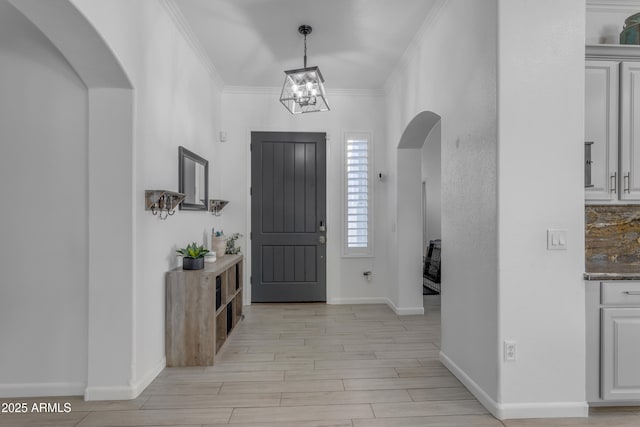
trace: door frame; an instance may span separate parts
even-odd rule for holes
[[[329,183],[329,168],[332,144],[331,143],[330,132],[325,128],[316,128],[312,127],[301,130],[284,130],[280,127],[275,127],[259,125],[252,125],[244,127],[246,153],[245,158],[245,167],[247,171],[247,185],[245,193],[246,201],[246,220],[245,227],[247,233],[251,233],[252,219],[251,213],[252,207],[252,203],[250,191],[252,179],[251,160],[251,152],[250,148],[251,140],[251,133],[253,132],[322,133],[326,133],[326,160],[325,164],[326,188],[326,203],[327,217],[331,209],[335,209],[335,198]],[[250,238],[250,234],[247,234],[246,245],[246,249],[244,253],[245,262],[243,263],[245,292],[243,292],[243,305],[251,305],[252,293],[251,275],[252,255],[252,242]],[[327,275],[325,294],[325,303],[329,305],[330,297],[333,294],[330,280],[328,280],[328,273],[330,265],[330,258],[328,249],[325,260]],[[336,232],[340,233],[339,225],[337,229],[333,224],[328,224],[326,236],[328,242],[332,239],[341,237]]]

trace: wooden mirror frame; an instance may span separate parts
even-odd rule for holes
[[[200,156],[187,149],[180,145],[179,150],[179,192],[186,195],[185,200],[178,206],[182,210],[200,210],[207,211],[209,206],[208,187],[208,161]],[[202,165],[204,168],[204,182],[200,182],[200,186],[204,188],[204,196],[203,203],[192,203],[191,200],[195,200],[195,188],[187,188],[188,182],[195,182],[197,178],[196,174],[192,177],[186,176],[187,170],[185,167],[185,160],[191,160],[197,165]]]

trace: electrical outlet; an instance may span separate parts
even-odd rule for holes
[[[504,344],[504,360],[508,362],[513,362],[517,360],[517,343],[514,341],[506,341],[505,339]]]

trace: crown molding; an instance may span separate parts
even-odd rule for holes
[[[160,2],[165,8],[175,24],[177,28],[183,35],[185,39],[192,49],[195,54],[205,67],[209,73],[215,85],[221,90],[224,88],[224,82],[206,51],[192,29],[181,10],[174,0],[160,0]]]
[[[618,45],[620,44],[612,45],[601,44],[599,45],[587,45],[585,48],[585,55],[587,59],[615,59],[640,60],[640,46],[636,45]]]
[[[224,85],[222,92],[223,94],[240,95],[259,95],[280,96],[282,89],[281,87],[268,87],[246,86],[242,86]],[[326,90],[328,97],[336,96],[357,97],[384,97],[384,91],[380,89],[337,89],[330,89]]]
[[[438,19],[442,10],[449,0],[436,0],[424,21],[412,39],[403,53],[396,67],[391,70],[383,85],[383,91],[388,91],[389,87],[400,67],[408,63],[408,61],[413,55],[415,49],[417,49],[421,41],[427,32]]]
[[[442,10],[449,0],[436,0],[434,4],[423,22],[413,38],[411,43],[419,44],[422,39],[427,32],[431,27],[434,22],[438,19]],[[403,57],[408,54],[410,49],[408,47],[403,54]]]
[[[383,89],[344,89],[336,88],[327,90],[327,96],[334,96],[357,97],[384,97],[385,93]]]
[[[281,91],[281,88],[275,87],[247,86],[229,85],[225,85],[222,90],[222,94],[243,95],[279,95]]]
[[[609,12],[613,13],[618,12],[626,12],[631,13],[640,11],[640,0],[586,0],[586,10],[589,12]]]

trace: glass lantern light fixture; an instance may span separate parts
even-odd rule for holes
[[[318,66],[307,67],[307,48],[306,43],[307,35],[312,32],[312,27],[308,25],[301,25],[298,29],[299,33],[304,35],[304,68],[289,70],[285,71],[285,79],[280,98],[280,101],[291,114],[298,114],[331,110],[328,104],[324,84],[324,79]]]

